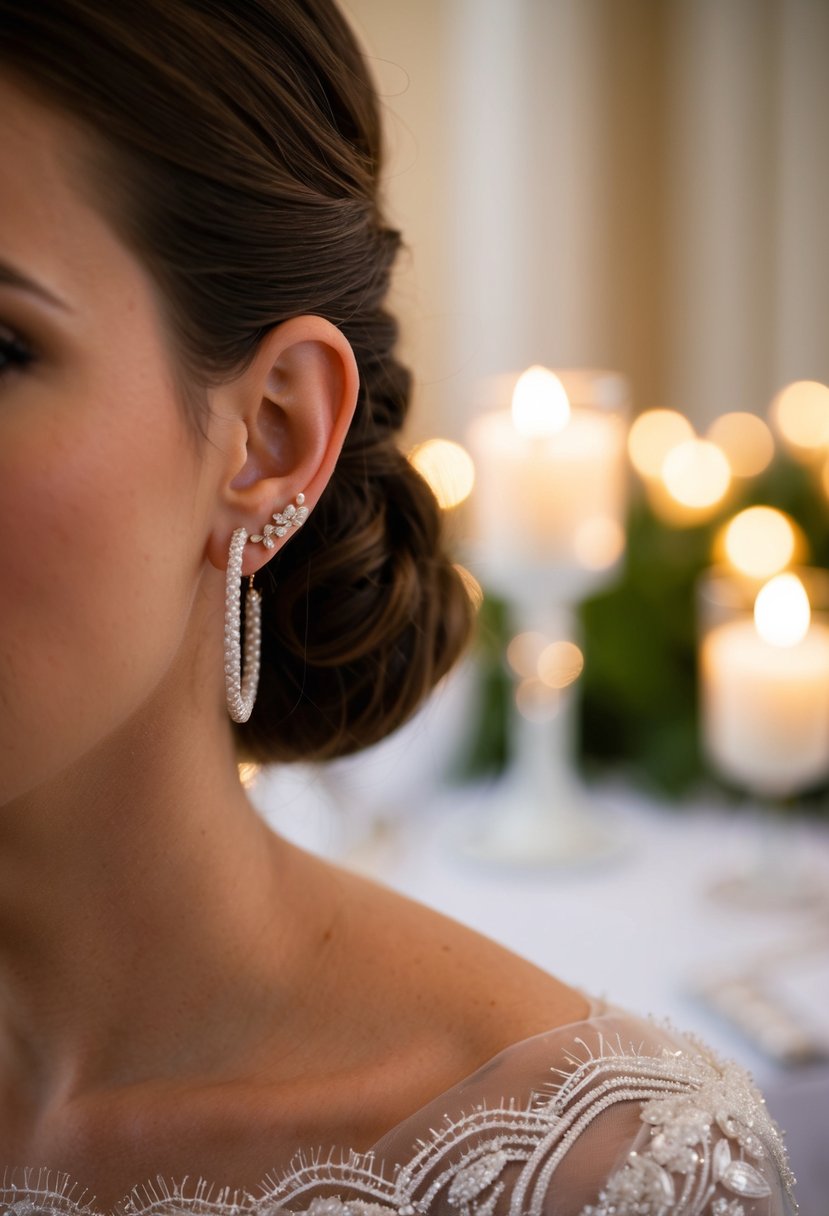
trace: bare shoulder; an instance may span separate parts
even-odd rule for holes
[[[387,976],[386,993],[390,1013],[399,1016],[403,1009],[409,1022],[424,1017],[432,1034],[437,1026],[463,1043],[471,1055],[486,1059],[515,1042],[588,1017],[590,1004],[581,992],[488,938],[458,922],[367,879],[350,874],[343,876],[354,942],[359,942],[357,966],[370,970],[381,964]]]
[[[433,1099],[462,1082],[513,1044],[588,1017],[589,1005],[582,993],[480,934],[394,891],[290,846],[282,876],[300,938],[297,952],[302,969],[292,1005],[296,1035],[286,1052],[286,1025],[282,1021],[268,1040],[269,1070],[274,1098],[271,1109],[290,1109],[293,1128],[307,1127],[306,1142],[340,1143],[364,1150]],[[320,1111],[325,1111],[326,1127],[320,1127]]]

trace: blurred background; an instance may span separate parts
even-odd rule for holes
[[[829,240],[829,148],[824,132],[829,106],[829,4],[818,0],[347,0],[344,5],[368,48],[385,106],[389,148],[388,205],[412,249],[398,276],[398,305],[405,319],[406,349],[418,374],[418,404],[411,438],[442,432],[461,439],[467,421],[481,406],[480,377],[534,364],[620,368],[630,376],[636,408],[669,404],[702,426],[727,409],[763,412],[779,386],[796,379],[829,380]]]
[[[254,800],[279,831],[463,920],[572,983],[640,1011],[668,1015],[751,1068],[788,1133],[804,1216],[829,1215],[829,575],[829,139],[829,2],[825,0],[341,0],[367,51],[381,96],[387,132],[387,213],[407,241],[394,278],[393,307],[402,320],[402,355],[415,372],[415,399],[402,447],[437,489],[459,564],[479,605],[476,645],[415,720],[378,747],[347,761],[247,774]]]

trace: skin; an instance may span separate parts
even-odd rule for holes
[[[238,780],[221,672],[224,571],[231,531],[242,524],[251,533],[302,489],[312,510],[331,474],[354,409],[358,371],[341,332],[319,317],[298,317],[269,331],[248,371],[212,392],[208,444],[194,444],[173,386],[169,345],[148,273],[87,200],[76,175],[83,134],[62,116],[0,78],[1,257],[63,303],[0,282],[0,340],[22,340],[36,355],[31,365],[0,370],[0,764],[0,1166],[46,1163],[80,1178],[106,1207],[149,1176],[201,1175],[226,1185],[253,1187],[301,1146],[346,1145],[360,1149],[514,1041],[586,1016],[582,995],[460,926],[290,846],[262,825]],[[243,572],[254,572],[272,555],[260,545],[248,545]]]

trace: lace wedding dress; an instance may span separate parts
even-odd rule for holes
[[[698,1040],[595,1000],[587,1019],[517,1043],[391,1130],[366,1154],[310,1149],[296,1158],[289,1170],[266,1179],[255,1193],[221,1191],[202,1183],[156,1181],[136,1187],[116,1209],[125,1216],[283,1216],[300,1213],[310,1216],[563,1216],[789,1216],[798,1211],[781,1135],[749,1077],[738,1065],[720,1059]],[[0,1197],[0,1211],[15,1216],[95,1216],[98,1211],[68,1176],[25,1168],[7,1174]]]

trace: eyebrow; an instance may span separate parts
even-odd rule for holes
[[[0,261],[0,284],[18,288],[38,296],[51,305],[67,311],[71,311],[66,302],[41,284],[28,277],[8,263]]]

